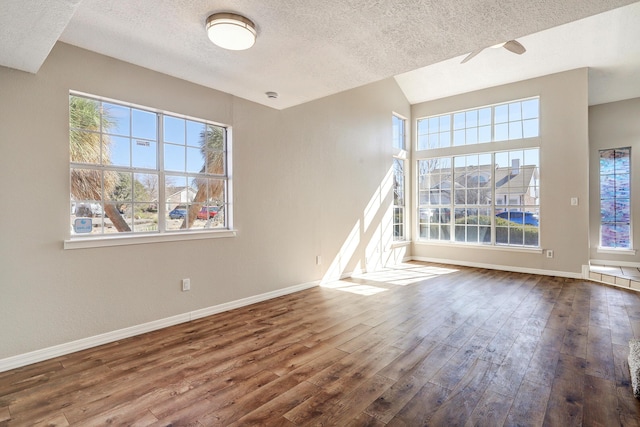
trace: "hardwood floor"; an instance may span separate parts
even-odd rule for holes
[[[369,426],[543,426],[640,426],[640,402],[632,396],[627,362],[628,340],[640,336],[640,293],[586,281],[413,262],[388,271],[342,281],[98,347],[0,374],[0,425],[22,426],[111,425],[293,426],[304,425]]]

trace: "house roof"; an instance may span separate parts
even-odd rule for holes
[[[640,79],[636,78],[640,65],[640,3],[629,0],[548,0],[505,2],[493,0],[422,1],[410,0],[330,0],[321,2],[310,0],[187,1],[183,0],[15,0],[2,2],[0,17],[0,65],[33,73],[38,72],[57,40],[280,109],[395,76],[410,103],[418,102],[576,68],[589,67],[589,95],[591,104],[640,96]],[[208,41],[204,27],[207,16],[220,11],[230,11],[242,14],[256,23],[258,36],[255,46],[246,51],[225,51]],[[487,49],[466,64],[459,64],[467,53],[511,39],[518,39],[528,49],[524,55],[515,55],[503,49]],[[279,92],[278,99],[267,98],[266,91]]]

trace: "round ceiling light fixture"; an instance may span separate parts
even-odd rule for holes
[[[249,19],[237,14],[231,13],[217,13],[208,17],[206,21],[206,29],[209,39],[218,46],[230,50],[244,50],[253,46],[256,40],[257,33],[254,23]]]

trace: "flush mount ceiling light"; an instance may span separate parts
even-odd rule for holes
[[[255,42],[257,34],[254,23],[250,20],[240,15],[232,13],[217,13],[208,17],[206,23],[206,28],[209,39],[218,46],[230,50],[244,50],[250,48]]]

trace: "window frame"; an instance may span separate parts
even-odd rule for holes
[[[415,118],[414,159],[412,165],[415,171],[415,189],[412,193],[415,204],[416,217],[413,222],[416,235],[415,242],[422,245],[466,246],[485,249],[538,253],[542,252],[540,211],[542,203],[540,198],[541,148],[541,100],[539,96],[531,96],[478,107]],[[456,205],[453,198],[446,200],[442,198],[435,200],[446,204],[430,205],[433,196],[429,195],[429,201],[425,204],[425,189],[422,181],[421,161],[447,159],[450,163],[450,185],[455,185],[454,174],[454,161],[456,157],[490,155],[493,163],[496,164],[496,155],[500,153],[522,153],[523,159],[527,150],[537,150],[534,171],[518,205],[513,205],[508,199],[506,205],[498,205],[497,195],[505,191],[496,191],[496,170],[491,170],[491,199],[488,205],[478,206]],[[523,235],[520,243],[510,244],[511,232],[508,226],[506,232],[509,237],[506,243],[502,239],[498,244],[496,215],[503,210],[512,211],[516,210],[523,212],[531,212],[537,216],[537,245],[526,245],[533,238],[523,227]],[[453,132],[455,115],[470,112],[476,112],[477,117],[484,109],[490,109],[491,139],[484,141],[476,141],[472,144],[455,144]],[[505,121],[496,119],[495,112],[497,107],[509,108],[509,105],[520,103],[520,112],[523,112],[523,102],[536,101],[525,105],[532,106],[526,116],[521,115],[516,121],[524,132],[524,120],[535,120],[535,128],[529,130],[528,136],[517,134],[515,139],[495,139],[496,125]],[[483,224],[490,228],[491,238],[488,243],[479,238],[475,241],[467,241],[466,225],[471,224],[480,228],[481,224],[475,224],[467,223],[470,209],[477,209],[475,216],[480,214],[480,208],[487,209],[490,214],[490,224]],[[432,147],[424,140],[425,121],[432,120],[449,125],[443,130],[438,128],[438,145]],[[456,240],[456,209],[465,209],[465,241]],[[448,233],[439,230],[436,239],[430,239],[431,227],[435,225],[439,229],[443,226],[449,227]],[[447,137],[445,145],[439,142],[443,133]],[[534,190],[535,200],[530,200],[529,192]],[[499,236],[501,240],[506,230],[501,230]],[[434,218],[438,219],[434,224],[430,221]],[[422,120],[422,133],[419,127]],[[438,180],[447,179],[438,176]],[[474,129],[478,130],[479,124]],[[423,139],[420,145],[421,135]]]
[[[137,174],[151,174],[157,177],[157,195],[155,204],[157,205],[157,231],[131,231],[93,234],[72,233],[73,224],[70,224],[64,243],[64,249],[71,249],[138,244],[172,241],[233,237],[237,234],[233,227],[232,148],[232,130],[230,126],[209,120],[166,111],[122,101],[76,91],[69,91],[68,98],[77,97],[100,103],[100,108],[106,103],[129,110],[130,114],[129,125],[129,134],[122,137],[130,140],[130,154],[134,151],[133,142],[144,139],[134,135],[132,131],[134,124],[132,119],[134,112],[152,113],[155,118],[155,140],[149,140],[149,144],[155,142],[155,167],[142,167],[134,164],[133,158],[129,157],[129,165],[103,164],[101,156],[99,162],[89,163],[69,160],[70,185],[71,189],[71,172],[78,168],[98,171],[102,174],[106,171],[131,174],[132,178]],[[167,199],[168,195],[168,177],[177,176],[189,183],[198,178],[221,181],[222,207],[224,211],[224,222],[222,227],[178,229],[167,229],[165,221],[169,211]],[[186,133],[189,124],[202,125],[204,130],[217,128],[222,131],[222,148],[221,153],[223,165],[223,173],[190,171],[186,163],[184,170],[167,170],[164,163],[165,155],[164,120],[169,117],[173,119],[184,120]],[[101,122],[99,131],[92,131],[100,135],[117,136],[117,131],[105,132]],[[76,202],[70,190],[69,207],[70,219]],[[105,196],[101,195],[100,203],[103,210],[109,201]],[[185,163],[190,145],[185,138]],[[131,194],[132,209],[137,202]],[[69,135],[73,131],[79,131],[69,126]],[[209,202],[205,201],[203,205],[208,206]]]
[[[631,252],[635,253],[633,238],[633,182],[632,178],[633,172],[632,163],[632,146],[620,147],[598,150],[598,200],[599,214],[598,241],[598,252],[610,252],[614,253],[625,252]],[[610,173],[604,173],[604,175],[612,176],[614,182],[619,175],[628,175],[626,182],[628,189],[628,197],[619,197],[617,189],[613,192],[613,197],[603,197],[603,169],[602,160],[603,153],[614,151],[613,171]],[[603,227],[605,223],[613,225],[622,224],[628,226],[628,246],[603,246]],[[603,204],[605,200],[611,200],[616,211],[619,199],[627,201],[627,209],[628,221],[603,221]],[[615,152],[626,150],[628,153],[628,164],[626,172],[616,173],[616,169]]]
[[[393,133],[391,146],[393,151],[391,173],[393,182],[392,187],[392,216],[391,220],[392,226],[392,243],[397,244],[404,243],[409,241],[409,231],[407,225],[407,180],[408,174],[407,165],[410,165],[409,153],[406,149],[407,145],[407,118],[393,112],[392,117],[392,125]],[[396,189],[396,165],[398,161],[402,166],[402,204],[397,204]],[[398,237],[396,234],[396,228],[401,228],[402,232]]]
[[[524,98],[473,108],[445,113],[416,119],[416,134],[415,151],[426,151],[480,145],[508,141],[536,138],[540,137],[540,96]],[[537,130],[534,135],[525,135],[525,125],[534,121],[537,125]],[[525,115],[524,106],[535,102],[536,106],[535,115]],[[513,129],[514,137],[503,138],[499,136],[499,129],[506,127],[507,136]],[[502,109],[506,109],[506,120],[496,116]],[[516,133],[519,124],[520,136]],[[486,117],[487,111],[489,113],[488,122]],[[520,105],[517,112],[515,105]],[[470,138],[471,142],[467,142]]]

